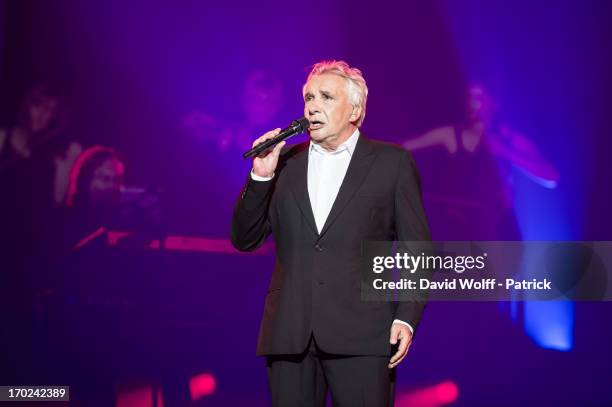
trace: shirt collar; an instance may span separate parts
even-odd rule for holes
[[[335,151],[331,152],[325,149],[311,140],[310,145],[309,152],[315,151],[323,154],[334,155],[339,154],[345,151],[352,157],[360,134],[358,127],[351,136],[344,142],[340,145],[338,147]]]

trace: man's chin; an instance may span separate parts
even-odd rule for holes
[[[314,130],[309,130],[308,133],[311,140],[318,142],[325,140],[326,136],[326,134],[321,130],[323,129],[318,129]]]

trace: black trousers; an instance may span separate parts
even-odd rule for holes
[[[330,390],[334,407],[388,407],[394,405],[395,369],[388,369],[389,357],[332,355],[325,352],[317,346],[315,339],[311,336],[309,347],[300,355],[275,355],[266,357],[267,367],[273,407],[325,407],[327,390]]]

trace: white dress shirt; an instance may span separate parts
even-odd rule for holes
[[[354,133],[334,151],[329,151],[325,149],[311,140],[308,153],[308,173],[307,177],[309,197],[318,232],[321,232],[342,184],[353,154],[360,134],[359,129],[356,129]],[[252,179],[256,181],[269,181],[274,177],[261,177],[251,172]],[[414,333],[412,326],[406,322],[397,319],[392,322],[407,325],[411,332]]]
[[[351,136],[334,151],[329,151],[312,141],[310,142],[308,162],[308,190],[310,201],[318,232],[320,233],[330,212],[345,176],[359,136],[359,130],[356,130]]]

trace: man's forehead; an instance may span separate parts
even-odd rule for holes
[[[316,75],[311,78],[304,86],[304,93],[310,92],[321,91],[333,91],[331,92],[342,91],[344,88],[345,82],[344,78],[338,75],[331,73],[323,73],[325,74]]]

